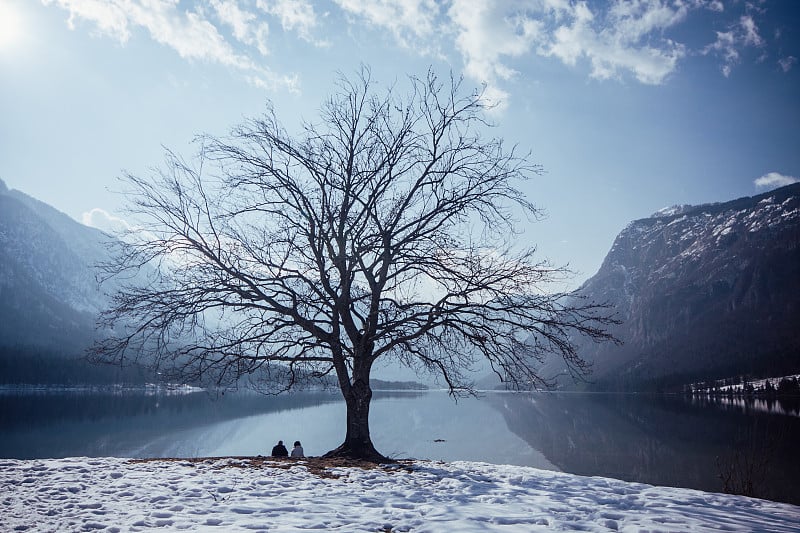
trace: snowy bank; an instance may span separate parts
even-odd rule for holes
[[[148,531],[152,530],[233,531],[412,531],[416,532],[523,531],[763,531],[800,532],[800,506],[685,489],[659,487],[604,478],[585,477],[524,467],[465,462],[443,463],[416,461],[387,468],[329,467],[317,460],[298,461],[245,458],[135,461],[117,458],[71,458],[27,461],[0,459],[0,531]]]

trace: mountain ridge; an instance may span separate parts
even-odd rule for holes
[[[623,323],[611,329],[623,346],[580,344],[580,354],[595,365],[589,388],[606,390],[671,389],[685,379],[727,377],[723,374],[778,372],[800,368],[800,340],[795,326],[800,322],[800,183],[750,197],[659,212],[653,216],[632,221],[620,232],[597,273],[576,291],[580,296],[613,305]],[[542,369],[558,375],[558,367],[551,361]]]
[[[115,366],[91,364],[83,358],[85,351],[96,338],[96,319],[109,302],[107,292],[113,292],[119,286],[114,281],[102,283],[96,278],[94,266],[111,258],[110,244],[115,239],[99,230],[83,225],[49,205],[14,189],[9,190],[5,183],[0,179],[0,384],[75,385],[141,384],[157,379],[151,372],[138,365],[122,368]]]
[[[111,237],[97,229],[82,225],[56,209],[0,182],[0,295],[0,345],[37,347],[67,351],[80,351],[92,340],[96,315],[106,306],[107,298],[95,276],[93,265],[108,258],[107,243]]]

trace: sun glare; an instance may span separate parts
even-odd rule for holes
[[[8,2],[0,0],[0,53],[10,49],[19,41],[22,34],[22,19],[16,8]]]

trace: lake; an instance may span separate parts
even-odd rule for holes
[[[753,495],[800,505],[800,463],[797,459],[800,428],[797,405],[758,402],[731,402],[689,399],[680,396],[558,393],[487,393],[455,402],[443,392],[375,392],[371,414],[372,437],[378,450],[391,457],[453,461],[464,460],[519,465],[663,485],[687,487],[722,492],[724,476],[730,485],[752,481]],[[52,391],[0,392],[0,457],[26,459],[74,456],[181,457],[242,455],[267,455],[277,440],[302,442],[307,455],[320,455],[340,444],[344,435],[345,406],[336,394],[304,393],[274,397],[240,393],[216,396],[201,392],[182,394],[131,392],[119,393]]]

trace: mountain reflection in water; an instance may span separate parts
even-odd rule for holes
[[[193,456],[202,448],[202,443],[192,442],[192,433],[208,426],[244,417],[312,408],[339,401],[341,396],[330,393],[311,393],[268,397],[252,393],[217,395],[201,392],[186,394],[153,394],[131,391],[121,393],[53,391],[43,391],[0,394],[0,457],[22,459],[79,456],[108,456],[137,457],[179,455]],[[254,455],[268,446],[265,441]]]
[[[686,487],[717,492],[723,492],[722,474],[742,475],[752,480],[754,496],[800,504],[800,463],[796,460],[800,431],[800,417],[776,414],[740,405],[727,405],[722,402],[694,402],[678,395],[533,393],[528,394],[490,394],[485,398],[504,416],[509,428],[563,471],[587,476],[603,476],[651,484]],[[751,467],[753,473],[743,472]]]
[[[396,392],[376,391],[371,410],[371,431],[376,447],[391,457],[453,461],[464,460],[527,466],[662,485],[724,491],[720,474],[740,474],[752,466],[753,495],[800,505],[800,463],[796,459],[796,446],[800,439],[800,417],[774,413],[757,405],[692,400],[677,396],[558,393],[489,393],[455,402],[443,392]],[[181,457],[267,454],[277,440],[301,440],[308,455],[320,455],[340,444],[344,436],[345,407],[338,393],[302,393],[278,397],[241,393],[218,396],[201,393],[175,395],[132,393],[118,394],[57,391],[39,392],[0,392],[0,457],[25,459],[74,456]]]

